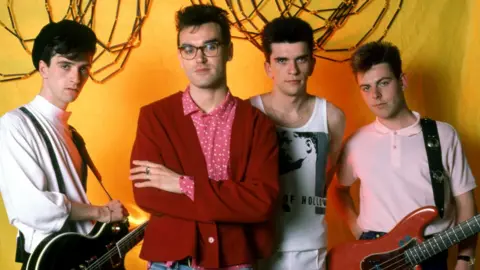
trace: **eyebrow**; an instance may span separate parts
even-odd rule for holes
[[[216,42],[221,43],[218,39],[214,38],[214,39],[207,40],[203,42],[203,45]],[[189,46],[194,46],[194,45],[187,43],[183,43],[178,47]]]
[[[375,80],[375,84],[376,84],[381,81],[387,79],[393,79],[393,78],[389,76],[385,76],[383,77],[382,77],[376,81]],[[370,84],[360,84],[361,87],[366,86],[370,86]]]
[[[294,60],[298,60],[298,59],[310,57],[309,56],[308,54],[303,54],[305,55],[301,55],[294,58]],[[286,57],[280,56],[279,57],[275,57],[274,60],[287,60],[290,58]]]
[[[216,38],[212,39],[204,41],[203,45],[204,44],[212,43],[216,42],[220,43],[221,42],[217,39]]]
[[[309,56],[309,54],[303,54],[305,55],[301,55],[295,58],[296,59],[304,58],[308,58]]]
[[[72,65],[76,64],[75,62],[66,60],[61,60],[56,63],[58,64],[67,64]],[[81,67],[88,66],[86,67],[91,67],[91,64],[90,63],[86,63],[80,66],[83,66]]]

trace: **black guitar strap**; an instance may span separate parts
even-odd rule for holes
[[[20,107],[20,110],[31,120],[35,127],[41,135],[45,143],[51,159],[58,185],[59,189],[61,193],[66,194],[65,184],[62,173],[61,173],[57,158],[53,149],[53,147],[45,131],[35,117],[29,110],[24,107]],[[24,249],[25,240],[24,236],[20,230],[19,232],[19,236],[17,239],[16,262],[27,262],[29,254]],[[70,221],[67,221],[62,231],[73,231],[74,226],[72,225]]]
[[[439,213],[439,217],[443,218],[444,212],[444,195],[445,183],[448,179],[442,161],[440,141],[437,126],[435,121],[428,118],[421,118],[420,123],[422,128],[425,145],[427,156],[429,168],[435,203]]]

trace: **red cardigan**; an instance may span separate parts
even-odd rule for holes
[[[194,257],[199,265],[208,268],[216,268],[247,263],[252,265],[259,258],[265,258],[271,254],[274,240],[273,213],[277,205],[279,187],[277,138],[274,124],[262,112],[251,106],[249,102],[236,98],[238,103],[232,129],[230,152],[229,180],[223,181],[216,181],[209,179],[206,164],[196,131],[190,116],[184,116],[181,98],[183,93],[180,92],[141,108],[139,117],[136,137],[131,156],[131,160],[146,160],[162,164],[180,174],[194,177],[194,202],[184,194],[176,194],[153,188],[133,188],[136,203],[143,209],[151,214],[149,224],[146,230],[140,257],[146,260],[158,262],[177,260],[190,256]]]

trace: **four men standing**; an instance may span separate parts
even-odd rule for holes
[[[420,115],[408,109],[403,92],[407,85],[398,49],[390,43],[374,42],[363,45],[353,54],[352,67],[364,101],[377,118],[375,122],[355,132],[341,149],[345,126],[345,116],[341,109],[324,99],[307,93],[307,82],[315,67],[313,28],[302,19],[280,17],[269,22],[262,32],[262,43],[265,56],[265,71],[274,84],[270,92],[243,100],[234,96],[227,82],[227,64],[234,56],[227,11],[208,5],[192,5],[178,11],[176,15],[178,58],[189,82],[184,90],[140,108],[136,137],[131,154],[131,178],[136,203],[151,215],[140,257],[148,261],[151,270],[182,269],[266,269],[326,269],[327,235],[325,216],[327,189],[336,172],[337,180],[331,190],[335,204],[357,238],[371,239],[389,232],[405,215],[418,208],[436,203],[431,180]],[[128,215],[120,202],[112,201],[104,206],[92,206],[86,197],[85,188],[87,162],[75,140],[76,133],[67,123],[70,113],[66,111],[67,105],[76,99],[88,77],[96,42],[95,34],[89,29],[75,22],[65,20],[45,26],[35,41],[32,59],[43,80],[40,94],[30,103],[3,116],[0,121],[0,187],[10,221],[19,231],[19,261],[24,263],[41,240],[52,234],[71,231],[87,234],[92,225],[91,221],[110,222],[121,220]],[[427,238],[475,215],[476,209],[472,191],[476,185],[455,129],[446,123],[432,121],[438,130],[442,164],[447,179],[443,185],[445,212],[426,231]],[[473,269],[476,237],[460,243],[457,269]],[[360,214],[355,211],[348,187],[358,178],[361,182]],[[446,254],[441,254],[422,264],[423,269],[446,269]],[[53,151],[49,150],[47,139],[53,146]]]

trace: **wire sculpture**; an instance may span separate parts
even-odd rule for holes
[[[267,13],[272,13],[276,16],[295,17],[299,17],[309,22],[314,30],[314,36],[315,44],[313,56],[324,59],[337,62],[344,62],[350,59],[350,53],[369,39],[387,17],[387,13],[391,10],[392,2],[397,2],[394,13],[391,16],[378,40],[383,40],[386,36],[402,7],[403,0],[383,0],[383,5],[376,18],[370,28],[365,31],[357,41],[350,45],[334,48],[328,48],[329,43],[335,40],[335,34],[345,26],[350,17],[360,15],[373,2],[378,2],[381,0],[338,0],[337,7],[326,7],[321,5],[331,5],[332,0],[329,1],[319,0],[225,0],[223,6],[218,4],[213,0],[189,0],[193,4],[206,4],[215,5],[229,10],[234,19],[230,19],[230,24],[240,32],[240,36],[232,35],[233,38],[247,40],[260,50],[262,50],[260,35],[264,25],[269,22]]]
[[[141,42],[141,30],[148,15],[151,7],[152,0],[136,0],[136,8],[131,32],[125,41],[118,43],[112,42],[117,31],[120,12],[121,0],[117,0],[115,13],[115,17],[110,31],[108,37],[102,38],[97,35],[97,51],[93,59],[92,68],[90,78],[97,83],[103,83],[120,72],[125,66],[132,50],[140,46]],[[98,16],[96,10],[97,5],[97,0],[69,0],[68,8],[65,14],[61,19],[70,19],[81,23],[93,29],[95,28],[95,17]],[[21,35],[13,10],[13,0],[7,0],[8,22],[4,22],[0,20],[0,26],[18,40],[25,52],[32,55],[28,45],[34,41],[34,38],[27,38]],[[0,70],[0,82],[4,82],[29,78],[37,71],[34,69],[30,71],[22,73],[5,73]],[[49,0],[44,0],[45,11],[47,12],[49,22],[54,21],[52,10]]]

